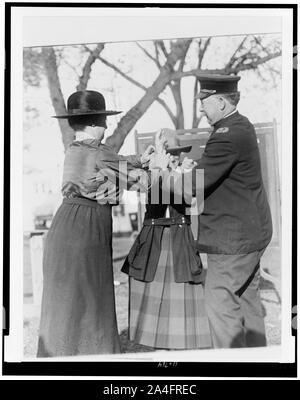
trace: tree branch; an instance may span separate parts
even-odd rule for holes
[[[136,45],[137,43],[137,45],[147,56],[149,58],[155,63],[159,70],[161,69],[161,66],[157,58],[153,57],[146,49],[137,42]]]
[[[161,67],[161,65],[159,59],[159,53],[158,44],[155,40],[154,42],[155,52],[155,56],[157,60],[157,61]]]
[[[176,114],[175,125],[176,129],[180,129],[184,128],[184,115],[182,102],[181,89],[181,85],[180,80],[174,81],[173,82],[170,80],[168,84],[170,88],[175,102],[176,108]],[[176,47],[177,47],[182,43],[184,43],[184,49],[178,61],[179,61],[178,71],[182,72],[184,67],[186,56],[192,42],[192,39],[190,39],[183,41],[179,39],[175,43],[171,42],[171,52],[176,51]],[[170,68],[170,72],[174,72],[174,65]],[[169,56],[168,54],[166,66],[169,61]]]
[[[197,116],[197,101],[196,97],[198,90],[198,79],[196,76],[195,79],[193,91],[193,118],[192,127],[195,128],[199,125],[201,119],[202,118]],[[201,40],[199,41],[198,60],[197,68],[200,69],[203,61],[204,56],[211,41],[211,37],[209,37],[205,42],[203,48],[201,48],[202,42]]]
[[[48,86],[53,107],[55,111],[56,115],[66,114],[66,108],[60,84],[58,73],[56,57],[53,47],[42,47],[42,53],[43,61],[48,83]],[[74,131],[70,127],[66,119],[58,119],[58,123],[60,127],[62,138],[62,140],[65,150],[74,139]]]
[[[261,42],[260,38],[255,36],[254,34],[253,38],[256,44],[267,54],[269,54],[269,50],[264,46],[263,45]]]
[[[188,47],[187,45],[185,52],[182,56],[180,60],[178,70],[183,71],[183,70],[185,63],[186,56],[188,51],[190,47],[190,45],[192,42],[191,40]]]
[[[76,67],[73,66],[68,60],[64,60],[64,62],[69,68],[73,70],[73,72],[77,75],[75,76],[79,77],[79,74],[76,68]]]
[[[155,42],[157,43],[157,44],[160,49],[164,55],[167,60],[169,54],[168,53],[165,47],[163,40],[159,40]]]
[[[85,90],[87,87],[88,81],[90,77],[92,66],[104,48],[104,44],[102,43],[98,43],[95,49],[92,51],[86,46],[84,46],[86,50],[88,50],[90,53],[83,68],[82,73],[82,74],[79,79],[79,83],[76,88],[78,91],[81,90]]]
[[[184,77],[193,76],[200,77],[207,74],[237,74],[238,72],[252,69],[256,69],[258,66],[263,64],[277,57],[281,56],[281,51],[278,52],[267,55],[269,56],[262,57],[258,59],[246,64],[242,64],[232,68],[226,70],[225,68],[221,69],[204,69],[206,70],[199,69],[195,69],[187,71],[177,71],[170,75],[170,80],[176,80],[180,79]]]
[[[115,71],[116,72],[124,78],[136,86],[143,90],[147,90],[147,88],[143,85],[128,75],[120,69],[114,64],[105,59],[99,55],[97,58],[104,64]]]
[[[180,80],[173,82],[173,84],[169,84],[169,86],[172,92],[175,101],[176,107],[176,115],[175,128],[178,129],[183,129],[184,127],[184,115],[182,102],[181,93]]]
[[[107,66],[109,67],[119,74],[125,79],[139,88],[144,91],[147,91],[148,88],[143,85],[139,82],[129,76],[115,65],[111,63],[99,55],[97,58]],[[174,125],[176,125],[176,119],[174,115],[169,107],[164,100],[158,97],[157,97],[156,101],[165,109],[168,114]]]
[[[232,67],[232,66],[236,60],[236,56],[241,49],[242,49],[244,44],[248,37],[248,35],[244,37],[239,45],[236,49],[235,51],[226,65],[225,69]]]
[[[112,135],[107,139],[107,143],[110,144],[118,151],[122,145],[126,136],[131,130],[139,119],[147,110],[165,88],[170,81],[170,73],[175,65],[180,59],[186,48],[189,44],[189,40],[178,40],[176,44],[173,46],[171,51],[165,64],[161,69],[160,73],[150,87],[148,87],[144,95],[120,120],[117,127]]]
[[[209,37],[206,41],[202,50],[200,51],[198,61],[198,68],[200,68],[202,64],[203,59],[209,45],[210,45],[211,41],[211,37]]]
[[[165,110],[168,114],[174,126],[176,126],[176,118],[167,104],[164,100],[158,97],[156,100],[157,102],[163,106]]]
[[[263,64],[269,61],[282,55],[281,49],[280,51],[268,55],[264,57],[257,58],[257,59],[252,61],[248,63],[244,63],[244,60],[239,64],[233,68],[231,70],[230,68],[228,73],[236,74],[238,72],[247,70],[252,69],[256,69],[258,66]]]

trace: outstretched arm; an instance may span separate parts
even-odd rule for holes
[[[149,163],[151,155],[155,150],[154,146],[150,145],[148,146],[142,155],[131,155],[125,156],[117,154],[112,147],[105,145],[108,151],[113,152],[118,156],[119,161],[127,161],[129,165],[133,168],[142,168]]]
[[[165,154],[152,154],[149,165],[149,170],[145,170],[140,168],[135,167],[128,157],[120,156],[111,148],[104,146],[99,151],[96,162],[99,172],[94,181],[99,181],[99,185],[107,181],[121,189],[146,191],[159,179],[160,171],[167,167],[169,160],[169,156]]]
[[[195,167],[191,171],[183,173],[178,173],[175,171],[164,171],[162,181],[162,189],[167,192],[171,192],[179,198],[180,196],[184,197],[186,202],[190,202],[192,197],[196,197],[199,205],[203,204],[204,198],[217,188],[220,184],[228,175],[238,159],[238,154],[234,146],[226,135],[216,135],[218,136],[209,139],[205,150],[201,159],[197,162]]]

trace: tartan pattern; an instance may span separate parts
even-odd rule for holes
[[[153,282],[143,282],[130,278],[129,332],[130,339],[140,344],[156,348],[181,349],[186,349],[207,348],[211,347],[211,339],[208,320],[206,314],[204,304],[204,293],[202,284],[178,283],[174,281],[172,245],[170,238],[170,229],[165,227],[162,239],[161,252],[155,276]]]

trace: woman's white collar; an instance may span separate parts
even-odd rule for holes
[[[76,132],[76,139],[74,140],[78,141],[82,141],[87,139],[91,139],[95,140],[95,137],[85,132],[81,131],[80,132]]]

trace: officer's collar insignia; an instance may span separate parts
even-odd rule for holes
[[[218,128],[216,131],[216,133],[225,133],[229,131],[229,128],[227,127],[220,127],[222,128]]]

